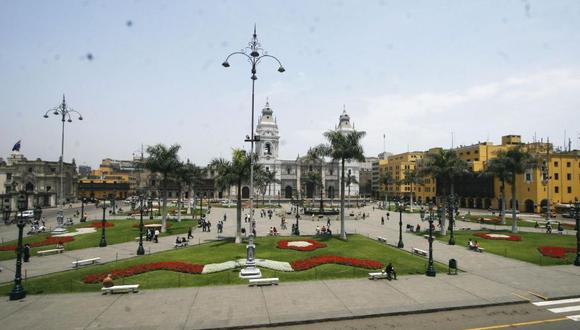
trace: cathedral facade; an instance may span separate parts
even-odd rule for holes
[[[262,165],[263,169],[270,172],[275,171],[276,182],[269,185],[260,192],[257,186],[255,193],[255,198],[264,197],[268,199],[285,199],[318,198],[322,195],[323,199],[340,199],[340,161],[326,160],[322,162],[316,162],[309,159],[305,156],[290,160],[284,160],[279,158],[280,144],[280,134],[276,120],[273,115],[273,111],[268,102],[263,109],[256,128],[256,135],[260,137],[256,145],[256,153],[258,157],[258,163]],[[359,196],[359,186],[360,164],[356,161],[345,161],[345,196]],[[345,132],[353,131],[355,127],[351,124],[349,116],[344,109],[334,130]],[[316,172],[322,184],[315,184],[307,178],[312,176],[308,172]],[[242,198],[249,198],[249,185],[244,185],[242,189]]]

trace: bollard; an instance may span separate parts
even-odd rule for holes
[[[118,252],[116,252],[116,258],[115,262],[118,262]]]

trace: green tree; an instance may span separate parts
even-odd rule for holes
[[[272,183],[281,182],[276,177],[276,171],[263,170],[262,166],[257,171],[255,166],[255,168],[254,178],[255,184],[257,188],[262,196],[262,205],[265,205],[265,196],[266,192],[269,192],[269,204],[271,204],[271,195],[270,188]]]
[[[404,177],[402,181],[403,184],[411,186],[410,187],[410,210],[412,213],[413,209],[413,189],[414,185],[420,184],[421,180],[419,173],[416,169],[412,169],[414,170],[406,170],[404,173]]]
[[[232,159],[231,161],[221,158],[217,158],[211,161],[209,167],[216,171],[215,185],[218,190],[222,190],[228,188],[233,185],[235,185],[237,189],[236,231],[236,235],[235,242],[240,244],[242,240],[241,235],[241,197],[242,183],[250,180],[250,176],[251,160],[249,155],[244,150],[238,149],[234,149],[232,153]],[[259,175],[261,168],[260,164],[254,164],[254,172]]]
[[[512,233],[518,233],[517,218],[516,195],[516,179],[518,175],[525,173],[526,170],[537,166],[537,160],[528,152],[523,150],[521,146],[517,146],[506,151],[505,154],[500,152],[498,158],[500,157],[505,158],[506,167],[509,174],[507,178],[508,183],[511,185],[512,201]]]
[[[344,206],[345,194],[345,161],[353,159],[357,161],[363,162],[365,161],[363,148],[360,143],[361,139],[365,136],[365,132],[359,131],[353,131],[346,133],[331,130],[324,133],[325,137],[329,143],[328,145],[322,145],[318,147],[323,154],[330,157],[336,161],[340,161],[341,167],[341,187],[340,192],[341,196],[340,200],[341,216],[341,231],[340,235],[341,239],[347,240],[345,228]]]
[[[189,163],[189,159],[186,163],[181,163],[179,167],[176,172],[176,178],[178,182],[178,221],[181,222],[181,212],[182,198],[183,190],[189,191],[189,196],[193,196],[193,186],[198,185],[202,177],[202,172],[200,168],[193,164]],[[193,211],[192,214],[193,217]]]
[[[443,191],[437,191],[438,196],[443,199],[442,205],[445,205],[446,197],[449,194],[454,194],[454,181],[459,177],[469,173],[469,166],[464,160],[460,159],[454,150],[441,150],[437,153],[429,154],[420,165],[419,172],[421,176],[431,176],[437,180],[441,187],[443,187]],[[446,221],[445,212],[443,212],[441,227],[441,234],[445,236],[447,228],[445,227]]]
[[[500,212],[501,224],[505,224],[505,183],[510,179],[511,175],[508,169],[508,164],[509,160],[506,158],[504,150],[497,153],[497,157],[490,160],[485,170],[482,175],[492,176],[498,178],[500,182],[500,194],[501,202],[499,206],[500,208]]]
[[[393,185],[395,182],[394,178],[393,178],[391,173],[387,171],[385,171],[385,172],[381,174],[379,181],[384,186],[385,192],[385,202],[384,207],[388,210],[390,210],[390,201],[388,197],[388,194],[389,186]]]
[[[319,170],[318,175],[309,179],[314,186],[320,188],[320,202],[319,209],[321,213],[324,211],[323,193],[324,189],[324,183],[322,179],[322,175],[324,168],[324,149],[317,146],[308,150],[306,157],[306,161],[311,164],[319,165]]]
[[[151,146],[147,148],[148,158],[145,160],[144,167],[153,173],[159,173],[161,176],[161,185],[163,196],[162,230],[162,232],[166,232],[167,210],[167,192],[168,184],[172,177],[180,166],[178,152],[180,149],[180,145],[176,144],[169,147],[169,148],[162,144],[156,144],[158,145]]]

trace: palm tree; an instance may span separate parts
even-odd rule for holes
[[[269,196],[269,203],[271,206],[271,195],[272,197],[271,190],[271,185],[274,183],[278,183],[282,182],[278,179],[276,177],[277,172],[276,171],[272,171],[266,170],[267,171],[262,171],[263,180],[267,188]]]
[[[345,189],[345,161],[353,159],[361,162],[365,161],[363,148],[360,144],[360,140],[365,136],[365,132],[359,131],[353,131],[346,133],[331,130],[324,133],[325,138],[328,140],[329,144],[319,146],[322,153],[341,163],[341,227],[341,231],[340,238],[346,240],[344,209]]]
[[[231,186],[231,185],[235,185],[237,189],[236,232],[235,243],[241,243],[241,197],[242,183],[245,181],[249,181],[250,177],[251,160],[249,155],[244,150],[238,149],[234,149],[232,155],[232,160],[230,161],[221,158],[217,158],[211,161],[209,167],[213,169],[217,172],[215,183],[217,189],[222,190]],[[254,171],[259,177],[261,168],[260,164],[254,164]]]
[[[169,148],[162,144],[158,144],[153,146],[149,146],[146,151],[150,155],[145,161],[144,167],[153,173],[159,173],[161,176],[161,185],[163,193],[163,201],[162,232],[166,232],[167,210],[167,189],[168,183],[171,178],[176,172],[180,165],[179,159],[177,154],[180,148],[180,145],[176,144],[169,147]]]
[[[178,196],[178,222],[182,221],[181,220],[181,213],[182,195],[183,189],[187,189],[191,197],[194,184],[195,185],[198,184],[202,176],[202,173],[200,168],[193,164],[189,163],[189,159],[186,163],[181,163],[180,166],[176,172],[176,178],[178,182],[178,187],[179,191]]]
[[[358,184],[358,181],[355,176],[348,172],[347,175],[346,179],[346,183],[345,183],[348,188],[348,202],[349,200],[348,207],[352,206],[351,205],[350,200],[351,193],[350,189],[352,184]],[[357,202],[357,207],[358,205],[358,200]]]
[[[482,174],[497,177],[500,181],[500,194],[501,202],[499,206],[500,208],[500,212],[501,224],[505,224],[505,185],[506,181],[510,178],[510,174],[508,170],[508,166],[507,162],[510,161],[506,158],[504,150],[497,153],[497,157],[490,160],[486,169]]]
[[[449,194],[454,194],[454,182],[456,178],[466,174],[469,172],[469,166],[464,160],[460,159],[454,150],[440,150],[438,153],[428,154],[420,166],[419,170],[420,176],[431,176],[439,182],[443,188],[443,191],[437,191],[437,194],[445,200],[445,196]],[[443,212],[441,222],[441,234],[446,236],[445,216],[445,212]]]
[[[322,179],[320,173],[316,171],[309,171],[304,174],[304,175],[302,179],[303,180],[306,187],[312,187],[312,191],[313,193],[312,198],[314,204],[314,200],[315,192],[317,187],[322,186]]]
[[[518,229],[517,225],[516,190],[516,179],[517,175],[522,174],[528,169],[537,166],[537,160],[528,152],[523,150],[520,145],[506,151],[504,156],[502,152],[500,155],[501,157],[506,159],[505,164],[509,175],[507,178],[511,186],[512,198],[512,232],[517,233]]]
[[[379,180],[381,184],[385,186],[385,207],[388,211],[390,208],[390,201],[388,198],[388,190],[389,186],[395,183],[395,181],[390,172],[385,171],[381,176]],[[389,205],[387,207],[387,201]]]
[[[410,210],[412,213],[413,209],[413,185],[419,184],[421,180],[421,176],[420,178],[419,173],[416,169],[412,170],[406,170],[404,179],[402,180],[403,184],[410,185]]]
[[[322,177],[324,162],[324,147],[318,147],[310,148],[307,153],[306,158],[308,162],[316,164],[317,162],[319,165],[319,178],[317,182],[320,189],[320,204],[319,209],[322,214],[324,210],[323,196],[324,186],[324,182],[322,181]]]

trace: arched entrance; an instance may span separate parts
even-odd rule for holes
[[[33,192],[34,190],[34,185],[30,182],[28,182],[25,187],[26,192]]]
[[[474,208],[474,202],[473,198],[469,198],[468,201],[468,208]]]
[[[309,198],[313,198],[314,194],[314,191],[315,185],[311,183],[307,183],[309,184],[306,184],[306,197]]]
[[[525,201],[525,212],[528,213],[533,213],[534,211],[534,202],[532,200],[528,199],[526,200]]]
[[[483,205],[485,209],[487,209],[491,208],[491,199],[489,198],[485,198],[484,201],[484,205]]]
[[[466,206],[466,200],[465,198],[461,198],[460,201],[460,206],[461,208],[465,208]]]
[[[483,208],[482,201],[482,199],[480,198],[476,198],[475,200],[476,204],[476,208],[481,209]]]
[[[288,185],[288,186],[285,187],[285,198],[289,198],[288,199],[292,198],[292,195],[293,191],[292,187]]]
[[[329,186],[327,190],[327,195],[329,199],[333,199],[335,198],[334,193],[335,195],[335,190],[333,186]]]
[[[249,187],[245,186],[242,189],[242,198],[247,199],[250,197],[250,191]]]

